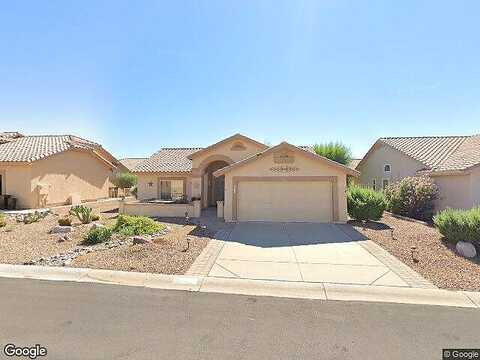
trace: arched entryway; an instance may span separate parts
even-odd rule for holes
[[[205,169],[203,179],[204,179],[204,183],[203,187],[204,191],[204,201],[203,206],[205,207],[216,206],[217,201],[224,201],[224,183],[225,179],[224,176],[214,177],[213,174],[215,171],[220,169],[229,165],[229,163],[223,160],[217,160],[211,162]]]

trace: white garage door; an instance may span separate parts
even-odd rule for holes
[[[238,183],[237,194],[237,217],[238,221],[256,221],[309,222],[331,222],[333,213],[332,194],[332,183],[327,181],[242,181]]]

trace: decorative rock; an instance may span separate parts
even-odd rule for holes
[[[133,244],[143,244],[151,242],[150,240],[145,237],[140,236],[137,236],[133,237]]]
[[[100,228],[105,228],[106,226],[100,223],[93,223],[91,227],[92,230]]]
[[[458,254],[466,258],[472,258],[476,256],[476,250],[473,244],[469,243],[470,242],[459,241],[456,245],[456,250]]]
[[[63,226],[57,225],[59,226],[55,226],[51,231],[53,233],[68,233],[72,232],[73,228],[70,226]]]

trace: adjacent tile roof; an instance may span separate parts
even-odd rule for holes
[[[131,171],[136,167],[142,162],[148,159],[149,158],[123,158],[125,159],[120,159],[119,162],[123,165],[130,171]]]
[[[90,141],[73,135],[46,135],[44,136],[21,136],[11,139],[7,142],[0,143],[0,162],[30,162],[42,159],[51,155],[74,148],[91,149],[100,148],[99,144]]]
[[[362,159],[351,159],[350,163],[347,166],[353,169],[356,169],[357,165],[359,164]]]
[[[383,142],[425,165],[425,171],[444,171],[465,170],[480,163],[480,135],[472,136],[442,136],[420,137],[394,137],[380,138],[379,141]]]
[[[202,148],[163,148],[149,158],[139,164],[134,168],[133,172],[190,172],[192,169],[192,161],[187,157],[201,149]]]

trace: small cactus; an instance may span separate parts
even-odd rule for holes
[[[76,216],[82,224],[87,224],[92,222],[93,218],[93,216],[92,209],[83,205],[76,205],[78,206],[73,206],[70,210],[70,214]]]

